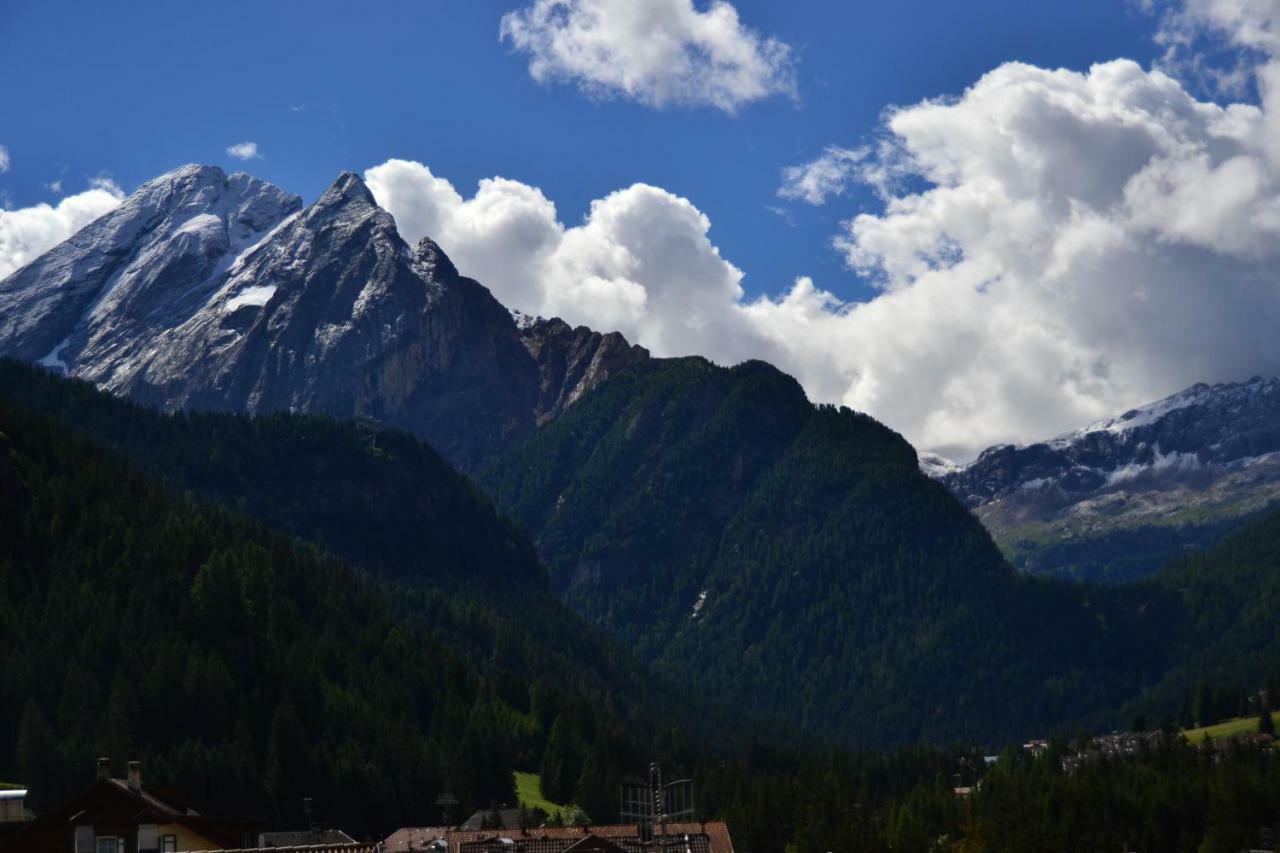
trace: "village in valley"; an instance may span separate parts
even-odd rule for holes
[[[19,786],[0,786],[0,849],[7,853],[68,850],[74,853],[195,853],[200,850],[227,853],[469,853],[735,853],[726,823],[694,819],[691,779],[663,782],[659,766],[651,766],[647,782],[636,778],[620,786],[618,823],[591,826],[582,810],[572,806],[550,815],[542,806],[496,806],[478,811],[457,825],[448,823],[459,802],[450,794],[441,794],[435,805],[443,820],[436,826],[402,827],[383,839],[357,840],[339,828],[320,828],[310,798],[303,803],[310,827],[265,831],[259,818],[205,814],[182,787],[144,782],[142,761],[128,761],[125,777],[114,777],[111,758],[98,759],[93,784],[45,814],[34,816],[23,806],[28,790]]]

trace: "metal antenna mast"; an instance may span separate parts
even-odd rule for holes
[[[666,818],[664,798],[664,789],[662,784],[661,767],[656,761],[650,764],[650,780],[653,802],[653,818],[658,827],[657,839],[660,850],[665,850],[666,844]]]

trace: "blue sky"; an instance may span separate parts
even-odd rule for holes
[[[885,107],[962,91],[984,72],[1007,60],[1083,69],[1094,62],[1127,55],[1147,64],[1155,54],[1152,17],[1119,0],[1037,4],[1007,0],[923,0],[889,3],[738,1],[743,24],[791,45],[797,60],[798,99],[774,98],[745,105],[733,116],[712,108],[673,106],[658,110],[631,101],[587,99],[573,86],[533,82],[525,59],[498,38],[500,16],[520,3],[479,0],[410,0],[406,2],[225,2],[209,4],[8,0],[0,5],[0,79],[23,82],[7,88],[0,140],[10,151],[12,168],[0,181],[12,207],[55,198],[45,186],[61,176],[65,192],[78,192],[90,176],[110,174],[126,190],[181,163],[197,161],[244,168],[312,200],[341,170],[361,170],[394,156],[421,161],[467,194],[480,178],[501,174],[539,187],[555,202],[565,223],[579,222],[592,199],[641,180],[689,198],[712,220],[712,241],[747,274],[742,284],[749,294],[784,291],[797,274],[813,275],[845,299],[866,295],[829,243],[840,221],[873,201],[862,191],[821,209],[776,198],[781,168],[817,156],[827,143],[857,144],[873,137]],[[264,157],[243,164],[225,155],[228,144],[255,140]]]
[[[361,172],[408,240],[428,234],[509,307],[623,333],[663,356],[703,354],[723,364],[763,357],[799,378],[811,398],[872,413],[922,448],[963,460],[994,443],[1039,440],[1200,383],[1280,372],[1280,10],[1273,0],[1078,0],[1068,3],[932,0],[868,3],[827,0],[418,0],[411,2],[226,2],[211,4],[0,1],[0,77],[6,85],[0,132],[0,277],[119,202],[116,188],[89,190],[91,180],[108,176],[123,190],[189,161],[243,168],[312,200],[344,169]],[[826,191],[781,199],[785,168],[811,179],[827,175]],[[227,149],[251,141],[260,155],[241,163]]]

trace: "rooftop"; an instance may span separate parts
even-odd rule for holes
[[[591,850],[606,853],[644,853],[659,849],[656,844],[643,841],[635,824],[575,827],[544,827],[524,829],[475,830],[432,828],[403,828],[385,840],[383,850],[387,853],[407,853],[411,851],[441,851],[445,853],[487,853],[498,850],[508,853],[586,853]],[[714,821],[703,823],[672,823],[667,825],[667,853],[734,853],[728,829],[724,822]]]

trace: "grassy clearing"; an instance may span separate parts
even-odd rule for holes
[[[1206,727],[1184,730],[1183,734],[1190,742],[1195,743],[1201,742],[1208,736],[1215,740],[1230,737],[1234,735],[1254,732],[1258,731],[1258,716],[1236,718]],[[1277,718],[1277,713],[1273,712],[1272,717],[1273,722],[1280,722]]]
[[[528,808],[540,808],[549,815],[565,811],[565,806],[550,801],[542,795],[540,775],[518,771],[514,773],[517,797],[518,802]]]

